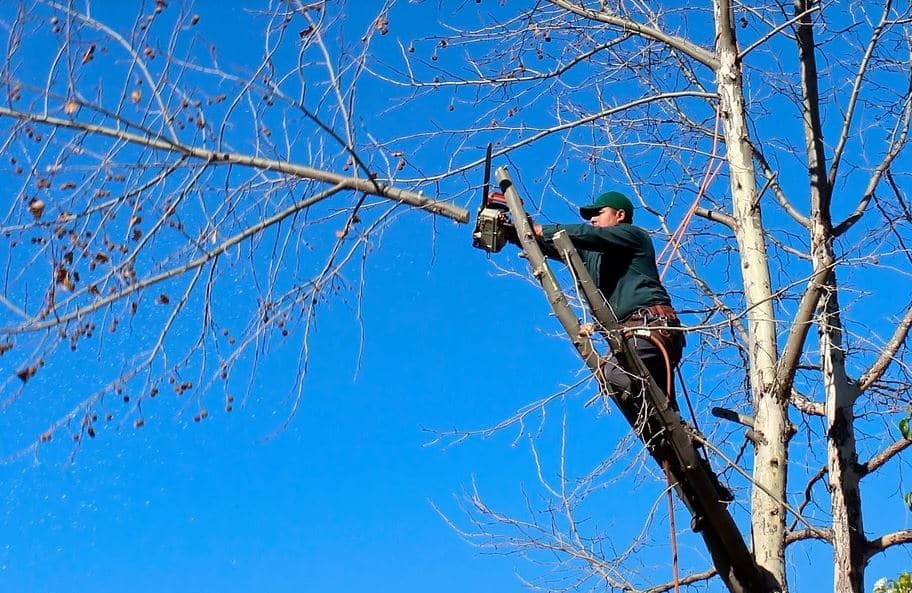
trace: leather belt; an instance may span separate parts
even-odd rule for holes
[[[677,314],[673,307],[667,304],[654,304],[640,308],[630,315],[625,318],[621,323],[626,324],[633,322],[640,324],[651,320],[660,319],[668,321],[677,322],[678,320]]]

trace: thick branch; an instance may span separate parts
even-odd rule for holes
[[[893,360],[895,355],[899,349],[904,343],[912,326],[912,303],[910,303],[903,318],[898,325],[892,337],[883,348],[878,358],[872,365],[859,379],[857,384],[860,391],[866,390],[877,381],[878,381]]]
[[[803,413],[810,415],[823,417],[825,414],[825,407],[823,403],[813,401],[793,388],[791,391],[790,403],[797,409]]]
[[[430,199],[420,194],[387,185],[377,180],[347,177],[327,171],[293,163],[242,154],[216,151],[187,145],[149,134],[143,135],[99,125],[34,113],[29,113],[0,106],[0,117],[7,117],[54,126],[60,128],[72,129],[117,139],[146,147],[183,154],[216,164],[228,165],[235,164],[263,170],[273,171],[332,184],[343,188],[384,197],[464,223],[468,222],[469,215],[466,209],[444,202]]]
[[[865,556],[868,560],[873,556],[884,551],[893,546],[901,545],[912,544],[912,530],[903,530],[884,535],[878,538],[868,541],[868,549]]]
[[[792,531],[786,535],[786,545],[801,541],[815,539],[827,542],[832,543],[832,532],[828,529],[803,529],[805,530]]]
[[[735,229],[735,220],[729,215],[717,210],[709,210],[705,208],[699,207],[694,210],[694,214],[711,221],[722,223],[730,229]]]
[[[614,15],[610,13],[591,10],[571,3],[566,0],[547,0],[553,4],[580,16],[617,27],[627,32],[632,32],[646,38],[661,42],[676,50],[681,52],[702,64],[715,71],[719,65],[718,61],[711,52],[686,40],[663,32],[657,29],[623,18]]]
[[[858,472],[861,478],[874,472],[912,444],[912,441],[903,438],[898,440],[889,446],[883,451],[873,457],[867,462],[859,465]]]
[[[814,272],[809,280],[808,285],[802,297],[797,311],[789,329],[789,335],[776,369],[776,383],[783,398],[787,392],[791,392],[792,382],[797,369],[807,336],[812,325],[812,319],[824,290],[824,286],[832,269],[828,266],[819,269]]]
[[[824,147],[820,108],[821,103],[818,84],[818,71],[816,61],[816,45],[813,24],[808,8],[814,5],[816,0],[795,0],[795,10],[800,16],[797,31],[802,97],[802,113],[805,136],[805,148],[807,156],[807,165],[810,176],[812,215],[813,223],[823,225],[824,229],[828,229],[830,225],[830,211],[831,189],[826,172],[826,157]]]

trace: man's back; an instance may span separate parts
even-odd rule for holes
[[[608,301],[617,317],[622,320],[640,309],[655,304],[671,305],[670,297],[660,281],[655,259],[655,252],[651,238],[645,230],[632,224],[621,224],[610,227],[599,227],[583,224],[543,225],[542,230],[546,243],[550,248],[550,239],[558,230],[564,230],[579,251],[590,274]]]

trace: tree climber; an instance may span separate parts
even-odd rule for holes
[[[580,215],[591,224],[566,224],[534,225],[534,233],[541,241],[544,253],[550,257],[559,258],[551,240],[558,231],[565,231],[579,253],[588,271],[621,324],[633,334],[637,353],[660,388],[666,392],[672,406],[676,407],[673,372],[680,360],[685,341],[680,322],[667,292],[660,281],[653,244],[649,234],[642,228],[632,224],[634,208],[630,200],[621,192],[609,191],[600,195],[594,203],[580,208]],[[629,391],[631,384],[629,376],[618,364],[614,355],[609,353],[604,359],[603,369],[607,382]]]
[[[677,410],[673,377],[673,372],[680,361],[685,341],[680,322],[659,276],[653,243],[648,232],[632,223],[634,208],[630,200],[621,192],[609,191],[600,195],[594,203],[580,208],[580,215],[591,224],[569,224],[533,225],[533,231],[547,256],[560,260],[560,255],[553,244],[553,236],[560,231],[565,231],[585,264],[587,270],[623,327],[633,335],[636,352],[659,387],[665,391],[672,406]],[[629,374],[620,365],[611,351],[601,360],[604,377],[610,384],[629,392],[632,384]],[[729,503],[733,499],[731,491],[720,482],[705,457],[700,456],[721,500]],[[520,244],[514,228],[510,226],[506,238],[511,242]]]

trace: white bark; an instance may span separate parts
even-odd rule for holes
[[[787,459],[787,430],[786,403],[776,396],[774,389],[777,348],[770,276],[753,161],[753,152],[749,142],[738,51],[731,25],[730,6],[726,0],[717,0],[715,5],[717,29],[718,89],[733,205],[734,231],[738,243],[749,326],[750,379],[756,407],[755,427],[765,438],[754,450],[754,478],[756,483],[752,495],[752,528],[755,559],[759,567],[766,570],[779,589],[785,590],[785,522],[784,509],[778,500],[785,500]]]
[[[825,297],[824,316],[820,324],[820,338],[822,354],[823,385],[826,399],[827,435],[827,459],[831,501],[832,525],[834,553],[834,591],[839,592],[863,593],[866,540],[864,534],[859,485],[860,477],[857,467],[857,452],[854,431],[853,409],[857,391],[847,378],[844,367],[845,355],[843,350],[841,324],[836,296],[835,292]]]

